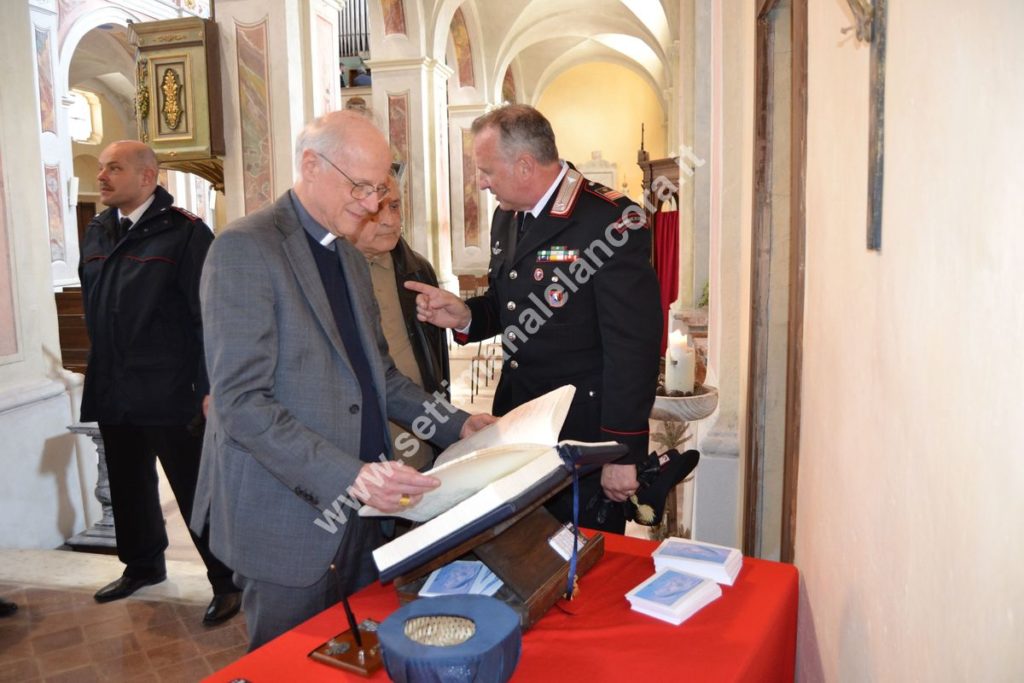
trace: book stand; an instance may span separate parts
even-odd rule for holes
[[[567,473],[566,479],[517,514],[470,538],[417,568],[395,578],[394,583],[401,604],[415,600],[431,572],[457,559],[479,559],[505,583],[494,596],[512,607],[519,614],[522,631],[528,630],[563,596],[567,585],[569,564],[547,541],[564,526],[542,504],[572,482]],[[604,537],[595,531],[579,548],[576,567],[577,577],[581,577],[596,564],[604,552]]]

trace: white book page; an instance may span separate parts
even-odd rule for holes
[[[562,459],[554,448],[546,448],[541,455],[515,471],[493,482],[452,508],[374,550],[373,557],[380,571],[384,571],[418,551],[431,545],[505,503],[516,498],[553,471],[563,467]]]
[[[556,443],[563,423],[568,413],[575,390],[574,385],[566,385],[519,406],[500,418],[493,424],[454,444],[440,454],[435,463],[435,470],[447,463],[485,448],[512,443],[552,446]]]
[[[416,522],[424,522],[446,511],[496,480],[523,466],[554,446],[570,406],[576,387],[565,385],[516,408],[485,429],[455,444],[442,453],[431,470],[425,473],[441,480],[440,487],[427,492],[417,504],[405,510],[387,513],[369,505],[362,505],[358,514],[363,517],[386,516],[401,517]]]
[[[425,493],[419,502],[406,510],[393,513],[384,513],[369,505],[361,506],[359,516],[391,516],[405,518],[415,522],[423,522],[431,519],[460,503],[492,482],[517,470],[551,449],[553,447],[535,444],[506,444],[474,452],[435,468],[426,473],[441,480],[439,487]]]

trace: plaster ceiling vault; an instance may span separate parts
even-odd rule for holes
[[[127,125],[134,124],[133,106],[135,91],[134,75],[135,71],[134,49],[128,42],[127,30],[124,26],[113,24],[103,24],[87,32],[75,47],[68,74],[68,87],[79,88],[96,93],[115,105],[122,122]]]
[[[545,87],[563,72],[584,63],[615,63],[630,69],[651,86],[667,111],[674,70],[672,62],[678,31],[678,0],[405,0],[405,10],[408,29],[406,49],[384,38],[377,23],[378,51],[391,57],[411,56],[409,50],[426,52],[436,60],[452,62],[450,27],[455,11],[463,9],[471,41],[478,88],[490,101],[500,101],[504,72],[511,67],[521,102],[536,103]],[[130,103],[134,94],[132,58],[124,26],[104,24],[88,32],[76,47],[67,84],[72,87],[85,87],[121,103]]]
[[[560,74],[577,65],[594,62],[619,64],[636,73],[653,88],[667,111],[674,72],[673,63],[678,32],[679,0],[405,0],[408,48],[419,49],[434,59],[451,64],[449,27],[456,10],[461,9],[465,16],[478,77],[477,86],[490,101],[499,101],[505,69],[512,68],[521,102],[536,103],[545,87]],[[377,33],[373,58],[390,59],[413,56],[389,36]]]

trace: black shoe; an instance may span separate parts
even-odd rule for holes
[[[5,617],[14,615],[17,611],[18,607],[15,603],[0,599],[0,617]]]
[[[240,610],[242,593],[239,591],[214,595],[204,615],[202,622],[204,626],[211,626],[219,624],[229,619],[237,614]]]
[[[160,583],[166,579],[166,574],[162,574],[158,576],[147,578],[136,578],[125,575],[105,586],[95,593],[94,597],[97,602],[104,603],[128,597],[138,590],[143,587]]]

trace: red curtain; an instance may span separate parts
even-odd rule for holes
[[[679,211],[661,211],[655,214],[654,239],[654,262],[660,288],[663,325],[663,333],[661,343],[661,355],[665,355],[669,327],[667,314],[670,306],[677,296],[678,288],[679,256]]]

